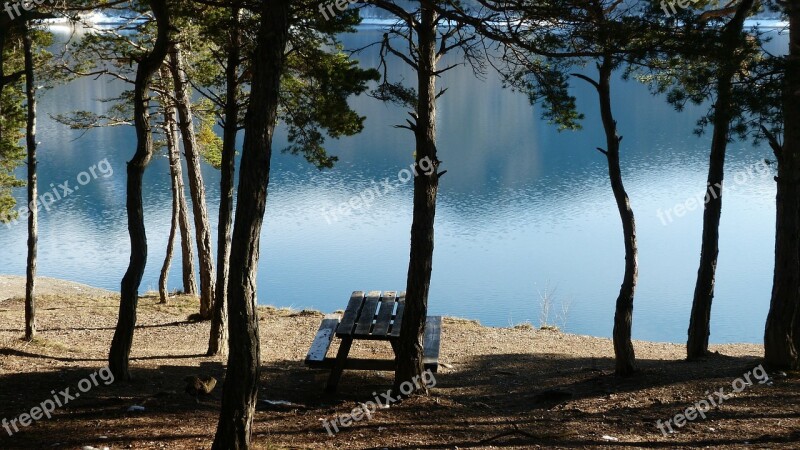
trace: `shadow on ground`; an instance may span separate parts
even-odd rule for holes
[[[613,359],[566,358],[561,355],[534,355],[505,354],[477,357],[467,366],[446,370],[436,375],[436,386],[430,398],[412,399],[375,414],[386,418],[365,420],[341,431],[335,438],[327,437],[320,423],[309,422],[292,432],[272,432],[290,439],[292,433],[317,432],[321,440],[344,440],[342,435],[367,433],[375,436],[375,444],[363,448],[384,448],[398,436],[414,437],[424,428],[424,435],[436,438],[434,443],[411,441],[407,448],[458,448],[491,445],[498,447],[533,446],[576,448],[596,446],[665,448],[708,447],[740,447],[744,442],[783,445],[800,439],[800,431],[737,425],[751,423],[767,424],[790,420],[797,425],[800,413],[797,407],[787,411],[786,404],[797,405],[800,398],[796,382],[775,380],[772,385],[755,384],[740,395],[725,402],[721,408],[708,412],[706,420],[698,420],[687,425],[677,434],[664,437],[656,426],[658,420],[665,421],[722,387],[731,392],[731,382],[759,364],[757,359],[713,355],[699,362],[639,360],[639,373],[627,379],[613,376]],[[266,369],[264,390],[268,396],[302,404],[314,413],[329,420],[387,390],[391,385],[391,374],[345,372],[338,396],[321,395],[327,372],[303,370],[296,362],[285,361]],[[736,433],[716,432],[717,428],[726,429],[728,424],[739,427]],[[618,437],[623,441],[603,441],[603,436]],[[724,423],[716,428],[712,424]]]
[[[323,426],[323,420],[332,420],[391,388],[391,372],[345,372],[337,394],[322,394],[328,371],[306,369],[299,361],[274,361],[263,367],[254,434],[261,448],[464,448],[490,446],[509,448],[595,448],[740,448],[746,443],[774,448],[792,448],[800,437],[800,400],[797,377],[774,378],[772,384],[755,384],[673,435],[662,436],[655,421],[667,420],[719,388],[731,389],[731,382],[759,364],[756,359],[715,355],[698,362],[641,360],[639,373],[629,378],[614,377],[611,358],[575,358],[546,354],[501,354],[474,357],[468,364],[440,370],[430,396],[393,403],[331,436]],[[0,428],[0,448],[78,448],[85,445],[144,448],[209,448],[216,427],[224,367],[199,355],[172,357],[167,354],[132,361],[134,381],[97,386],[58,410],[50,420],[43,419],[11,436]],[[79,382],[103,366],[103,361],[72,359],[79,367],[51,367],[53,357],[0,348],[0,354],[36,360],[37,372],[0,375],[0,418],[12,419],[69,386],[74,393]],[[210,397],[197,400],[183,392],[187,375],[212,375],[221,381]],[[143,412],[128,412],[133,405],[144,407]],[[273,405],[263,400],[284,401]]]

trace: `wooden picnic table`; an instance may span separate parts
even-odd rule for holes
[[[335,392],[343,370],[380,370],[393,371],[395,367],[405,304],[405,292],[382,291],[355,291],[351,296],[343,315],[326,316],[323,320],[307,355],[305,362],[309,367],[332,369],[325,391]],[[437,372],[441,330],[441,316],[427,316],[423,343],[425,368]],[[395,359],[357,359],[348,357],[352,345],[355,340],[370,340],[389,341],[395,354]],[[330,358],[326,356],[335,336],[341,340],[336,357]]]

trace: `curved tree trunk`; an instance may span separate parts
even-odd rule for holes
[[[725,156],[727,144],[730,114],[728,110],[721,113],[727,117],[715,119],[715,123],[711,147],[705,207],[704,211],[702,241],[700,263],[698,271],[688,332],[687,349],[687,359],[703,358],[708,352],[708,341],[710,333],[710,322],[711,308],[714,294],[715,274],[719,250],[719,228],[721,215]],[[718,79],[719,90],[717,107],[730,107],[730,80]],[[722,92],[727,86],[727,92]]]
[[[26,326],[25,339],[29,341],[33,339],[36,334],[35,305],[35,283],[37,264],[38,229],[37,156],[36,131],[36,91],[34,73],[34,67],[31,30],[25,22],[23,29],[27,106],[27,120],[26,135],[28,172],[28,205],[37,205],[33,208],[29,208],[27,250],[25,313],[25,322]]]
[[[167,102],[163,102],[164,114],[164,128],[167,145],[168,156],[170,167],[171,188],[172,200],[172,213],[170,231],[165,258],[160,275],[159,282],[159,288],[160,302],[165,305],[168,300],[168,277],[174,250],[175,242],[179,227],[180,217],[180,202],[179,198],[181,195],[182,181],[177,178],[180,173],[180,156],[177,139],[177,128],[175,122],[175,114],[174,109]],[[162,65],[161,72],[162,79],[168,79],[168,70]]]
[[[410,382],[423,373],[423,336],[426,319],[433,258],[435,212],[439,181],[436,142],[436,70],[437,60],[436,49],[438,16],[430,2],[424,0],[421,4],[420,26],[418,30],[419,66],[417,70],[418,82],[418,92],[417,121],[415,130],[417,166],[424,159],[434,162],[429,176],[421,172],[414,178],[414,203],[411,233],[411,244],[406,293],[406,304],[399,342],[394,384],[394,392],[398,393],[402,384],[408,382],[418,391],[425,392],[426,386]]]
[[[174,252],[175,241],[178,228],[178,219],[179,213],[177,203],[178,203],[177,198],[173,197],[172,204],[172,216],[170,230],[165,257],[159,277],[159,295],[161,304],[167,304],[169,295],[168,290],[168,278],[171,264]],[[172,191],[174,197],[177,193],[177,192],[173,186]]]
[[[269,178],[272,140],[277,117],[281,74],[284,66],[284,52],[288,42],[289,26],[289,0],[265,0],[262,5],[260,26],[253,58],[253,78],[248,109],[244,123],[245,134],[242,157],[237,203],[230,257],[230,277],[228,289],[230,336],[230,351],[226,376],[224,383],[221,413],[212,450],[250,449],[252,424],[257,398],[260,369],[260,346],[258,320],[256,306],[256,283],[260,236],[266,204]]]
[[[729,136],[730,123],[732,114],[732,90],[733,80],[740,66],[736,53],[739,48],[738,39],[743,27],[744,21],[753,5],[754,0],[744,0],[739,6],[736,14],[726,28],[721,40],[728,53],[718,76],[717,83],[717,98],[714,108],[714,128],[712,141],[704,212],[701,254],[688,332],[687,349],[687,359],[703,358],[708,352],[708,343],[710,332],[710,324],[711,308],[714,295],[715,275],[719,250],[719,229],[721,215],[725,158]]]
[[[773,145],[778,161],[777,193],[776,202],[776,234],[774,280],[770,308],[766,323],[764,340],[765,360],[772,367],[793,370],[800,368],[798,357],[798,347],[800,336],[794,335],[795,322],[800,314],[800,236],[800,160],[800,130],[797,126],[800,120],[800,6],[795,2],[787,2],[787,13],[790,25],[789,55],[785,72],[784,101],[784,141],[782,146]]]
[[[176,102],[179,118],[179,126],[183,140],[185,157],[186,157],[196,234],[198,257],[200,265],[200,314],[203,319],[210,319],[212,315],[212,307],[215,291],[214,287],[215,279],[213,257],[213,250],[211,244],[211,228],[209,222],[206,201],[205,189],[201,171],[200,154],[195,137],[191,101],[180,45],[173,42],[169,56],[175,90]]]
[[[161,65],[166,57],[169,46],[170,19],[166,0],[152,0],[150,4],[157,23],[157,38],[152,51],[143,58],[137,68],[134,89],[134,119],[137,138],[137,148],[134,156],[127,166],[127,193],[126,206],[128,217],[128,227],[130,238],[131,255],[129,265],[121,283],[121,295],[119,316],[109,354],[109,367],[116,380],[130,380],[129,359],[135,325],[138,300],[138,291],[146,264],[147,256],[147,240],[143,214],[142,183],[144,172],[152,157],[153,147],[149,114],[149,98],[148,94],[151,78]]]
[[[226,353],[228,336],[227,293],[233,209],[233,183],[235,172],[235,163],[236,141],[239,123],[238,119],[239,111],[239,75],[241,38],[239,29],[240,9],[235,5],[231,10],[232,23],[230,33],[230,40],[227,49],[225,121],[224,125],[221,164],[220,197],[218,226],[216,291],[207,356],[212,356]]]
[[[610,56],[605,56],[599,68],[599,81],[597,87],[600,102],[601,116],[607,140],[607,148],[604,152],[607,158],[610,182],[622,223],[625,247],[625,266],[624,277],[616,303],[613,334],[613,339],[616,362],[616,374],[622,376],[630,375],[636,370],[634,349],[631,338],[633,305],[636,285],[638,277],[638,255],[635,220],[629,199],[622,180],[620,161],[620,145],[621,137],[617,135],[617,129],[611,106],[610,83],[613,67]]]

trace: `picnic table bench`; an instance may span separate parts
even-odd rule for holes
[[[405,307],[405,292],[385,291],[370,291],[366,294],[362,291],[354,291],[341,318],[337,315],[326,315],[319,328],[306,357],[305,364],[310,367],[331,369],[326,391],[335,392],[343,370],[378,370],[393,371],[395,367],[401,328]],[[441,328],[441,316],[428,316],[426,320],[423,344],[423,362],[426,369],[437,372],[439,355]],[[347,358],[354,340],[370,340],[389,341],[395,354],[395,359],[369,359]],[[326,356],[335,336],[341,340],[336,357],[332,358]]]

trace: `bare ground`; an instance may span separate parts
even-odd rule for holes
[[[43,295],[61,295],[72,296],[77,295],[96,296],[113,295],[114,293],[109,291],[78,283],[45,277],[36,277],[36,289],[38,294]],[[0,275],[0,301],[15,297],[25,296],[25,288],[26,278],[22,276],[18,276]]]
[[[391,372],[345,372],[337,395],[322,394],[327,372],[308,369],[301,364],[321,318],[321,313],[264,307],[260,309],[263,369],[259,398],[291,402],[288,407],[260,402],[254,425],[254,440],[258,449],[311,448],[381,449],[392,448],[800,448],[800,384],[797,373],[771,372],[772,382],[753,385],[666,437],[657,429],[656,420],[667,420],[721,388],[731,393],[732,382],[759,364],[762,346],[744,344],[713,346],[717,354],[699,362],[684,362],[682,345],[634,342],[641,371],[630,379],[613,376],[613,349],[610,340],[517,326],[513,328],[489,328],[472,321],[446,318],[443,327],[441,367],[429,396],[410,399],[381,410],[330,437],[321,422],[339,416],[391,387]],[[184,392],[184,376],[198,374],[224,379],[224,359],[204,357],[209,325],[186,320],[197,308],[197,299],[177,296],[167,305],[159,305],[154,295],[141,298],[132,358],[133,383],[100,384],[54,412],[52,419],[43,419],[11,436],[0,427],[0,449],[96,447],[150,449],[201,449],[211,447],[220,403],[221,387],[199,402]],[[17,297],[0,302],[0,418],[14,419],[68,386],[74,394],[80,381],[104,366],[119,308],[117,295],[63,291],[41,295],[38,303],[39,337],[32,343],[23,343],[23,301]],[[388,344],[355,344],[353,354],[360,357],[391,356]],[[144,406],[144,412],[127,412],[132,405]]]

